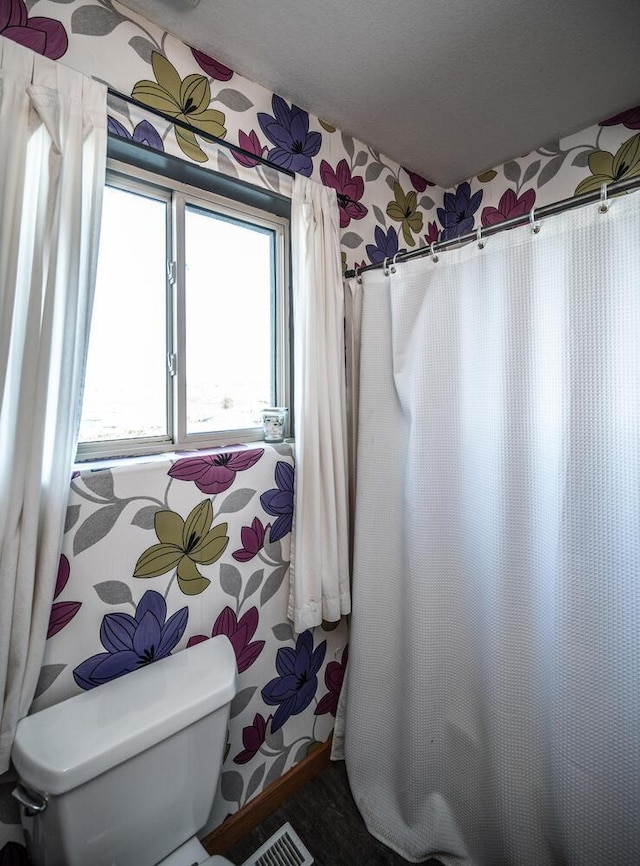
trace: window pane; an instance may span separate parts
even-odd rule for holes
[[[166,388],[166,203],[108,185],[104,191],[104,198],[98,270],[90,339],[80,435],[80,442],[167,435]]]
[[[185,279],[187,434],[253,427],[260,423],[260,410],[273,402],[272,319],[274,232],[188,206],[185,215]]]

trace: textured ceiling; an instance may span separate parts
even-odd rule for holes
[[[125,4],[187,42],[368,144],[416,172],[446,187],[640,102],[640,0],[366,0],[125,0]]]

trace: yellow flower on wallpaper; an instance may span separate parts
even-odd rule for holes
[[[576,188],[576,195],[600,190],[603,185],[640,175],[640,132],[621,145],[615,155],[607,151],[596,150],[590,154],[588,162],[591,176],[584,179]]]
[[[182,79],[173,65],[160,53],[152,52],[152,66],[156,81],[146,80],[138,81],[133,87],[132,96],[149,107],[158,110],[199,130],[219,138],[226,137],[225,115],[220,111],[208,107],[211,101],[211,91],[208,79],[200,74],[191,74]],[[183,152],[190,158],[198,162],[205,162],[208,158],[198,143],[194,133],[175,125],[174,130],[178,144]]]
[[[213,510],[210,499],[206,499],[192,509],[185,521],[176,511],[164,510],[156,512],[154,521],[156,534],[160,543],[153,545],[141,554],[136,564],[134,577],[143,578],[157,577],[177,567],[177,583],[184,594],[195,595],[204,591],[211,582],[198,571],[197,564],[210,565],[221,557],[229,542],[227,535],[228,523],[222,523],[212,528]]]
[[[395,200],[388,204],[386,210],[387,215],[393,220],[401,223],[404,240],[410,246],[415,246],[415,241],[411,232],[420,233],[423,227],[423,215],[417,209],[417,195],[415,191],[411,189],[406,195],[399,183],[395,181],[393,189]]]

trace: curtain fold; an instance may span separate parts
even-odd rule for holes
[[[390,280],[378,272],[364,274],[354,580],[346,722],[346,761],[353,794],[371,832],[414,863],[433,855],[449,866],[592,866],[640,863],[640,678],[640,246],[640,195],[617,198],[606,215],[591,207],[544,220],[539,236],[525,227],[490,238],[482,252],[474,244],[439,257],[400,264]]]
[[[301,176],[294,178],[292,205],[293,306],[295,390],[294,409],[296,470],[291,558],[289,614],[297,633],[318,625],[324,620],[333,621],[350,612],[348,533],[348,449],[346,419],[344,309],[339,232],[339,214],[334,191]]]
[[[29,710],[41,666],[63,530],[69,482],[79,422],[82,382],[91,313],[106,159],[106,89],[100,84],[0,37],[0,212],[0,598],[0,691],[3,700],[0,727],[0,773],[7,769],[16,724]]]

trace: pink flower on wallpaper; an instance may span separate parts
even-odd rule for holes
[[[68,38],[64,27],[61,22],[47,17],[29,17],[26,5],[22,0],[0,0],[0,35],[12,40],[42,55],[54,60],[58,59],[64,55],[68,46]]]
[[[412,185],[417,192],[424,192],[427,186],[434,186],[434,184],[428,180],[417,174],[405,169],[408,175]]]
[[[535,204],[536,194],[534,190],[530,189],[523,193],[518,197],[514,190],[508,189],[503,194],[499,202],[498,207],[488,206],[483,209],[481,219],[483,226],[491,226],[513,218],[524,216],[529,213],[531,209]]]
[[[328,663],[325,670],[325,684],[329,691],[320,699],[315,710],[315,715],[322,715],[328,713],[335,717],[337,710],[339,696],[341,691],[345,675],[348,656],[348,645],[343,651],[340,662],[333,661]]]
[[[193,481],[201,492],[208,494],[215,494],[225,491],[233,484],[237,472],[246,470],[253,466],[264,453],[264,449],[249,449],[235,452],[225,452],[201,455],[179,459],[172,466],[168,474],[173,478],[184,481]]]
[[[192,48],[191,51],[194,58],[203,71],[212,78],[221,81],[228,81],[233,75],[233,70],[206,54],[202,52]]]
[[[47,634],[47,639],[53,636],[65,627],[74,617],[83,603],[71,601],[72,602],[58,602],[53,604],[51,611]],[[70,573],[70,565],[67,557],[63,553],[60,557],[57,578],[54,593],[54,600],[60,595],[66,586]]]
[[[264,641],[251,641],[259,623],[259,615],[256,606],[252,607],[238,620],[234,611],[228,605],[220,614],[214,624],[211,636],[224,635],[228,637],[234,649],[239,674],[248,669],[257,659],[265,645]],[[192,646],[208,639],[205,635],[195,635],[188,640],[187,647]]]
[[[247,562],[254,558],[263,547],[266,533],[270,527],[270,523],[264,526],[258,517],[253,519],[251,526],[243,526],[241,529],[241,539],[243,547],[233,552],[232,555],[235,560],[241,562]]]
[[[599,126],[611,126],[621,124],[629,129],[636,130],[640,129],[640,106],[636,106],[636,107],[620,113],[601,122]]]
[[[439,241],[440,233],[436,222],[434,221],[428,223],[427,228],[427,232],[424,237],[427,244],[436,243]]]
[[[245,764],[255,756],[265,741],[267,726],[272,717],[271,715],[266,720],[261,714],[255,714],[252,725],[244,727],[242,735],[244,750],[233,758],[234,763],[239,764]]]
[[[332,188],[336,191],[340,215],[340,228],[346,228],[350,223],[351,219],[358,220],[367,215],[368,209],[359,202],[364,193],[364,181],[362,176],[352,176],[346,160],[342,158],[334,171],[326,160],[322,160],[320,170],[322,182],[325,186]]]
[[[262,146],[256,132],[253,129],[248,135],[240,129],[238,136],[238,143],[241,148],[254,154],[262,159],[268,150],[267,146]],[[241,154],[231,151],[232,155],[237,162],[242,165],[250,168],[258,165],[258,161],[245,154]]]

